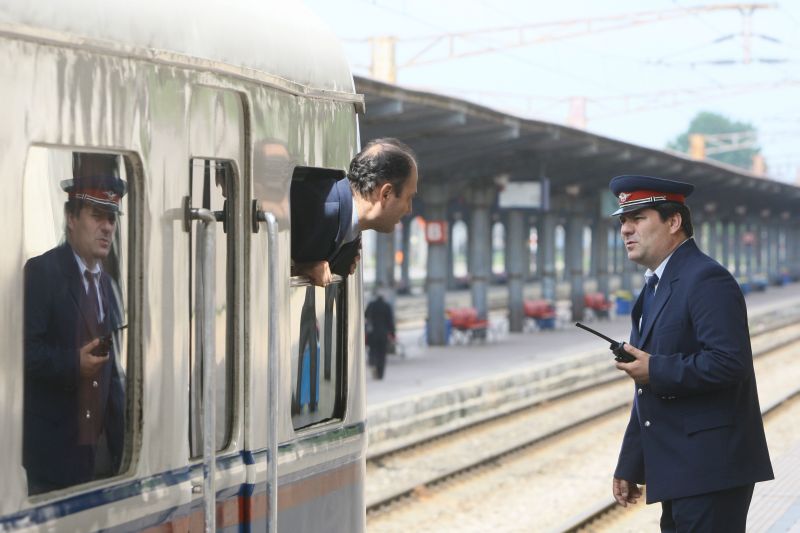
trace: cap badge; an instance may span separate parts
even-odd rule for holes
[[[625,202],[631,195],[630,193],[622,192],[618,195],[619,202]]]

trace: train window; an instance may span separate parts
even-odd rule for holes
[[[291,326],[292,338],[292,392],[291,403],[293,426],[298,429],[326,420],[343,418],[344,414],[346,353],[345,342],[347,327],[345,318],[346,282],[340,279],[324,288],[312,286],[300,277],[292,280],[291,299],[292,321]]]
[[[133,404],[126,395],[129,364],[125,329],[128,324],[127,294],[129,234],[134,226],[128,211],[133,168],[129,159],[121,154],[93,153],[46,147],[31,147],[28,154],[23,183],[24,336],[24,376],[23,461],[30,495],[41,494],[120,474],[127,469],[132,424],[128,406]]]
[[[309,279],[298,274],[292,278],[290,295],[291,315],[292,384],[291,409],[294,429],[298,429],[331,419],[342,419],[344,415],[346,394],[347,331],[346,314],[347,279],[334,275],[334,282],[323,288],[311,285]],[[291,191],[291,242],[293,275],[304,272],[299,264],[319,263],[320,257],[325,257],[335,250],[335,243],[330,231],[320,231],[320,219],[330,220],[332,214],[342,215],[341,204],[330,198],[342,197],[337,184],[345,175],[341,170],[297,166],[293,172]],[[339,253],[330,270],[344,274],[354,260],[352,253]],[[314,217],[309,212],[320,211]]]
[[[216,405],[216,450],[223,450],[229,443],[232,431],[233,417],[234,350],[232,330],[234,317],[232,306],[233,301],[235,262],[234,232],[229,230],[234,219],[231,208],[236,190],[235,167],[231,161],[195,158],[190,161],[190,206],[213,211],[216,217],[215,233],[214,289],[215,327],[212,334],[215,357]],[[202,455],[202,400],[203,396],[202,377],[202,352],[198,348],[201,336],[196,310],[198,299],[196,290],[201,288],[198,276],[196,229],[193,225],[190,242],[190,307],[191,323],[189,428],[190,450],[192,458]]]

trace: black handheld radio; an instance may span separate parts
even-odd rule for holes
[[[119,331],[128,328],[127,324],[122,326],[115,328],[113,332],[106,335],[100,337],[100,341],[96,347],[92,350],[91,354],[95,356],[101,357],[105,357],[109,352],[111,348],[113,341],[113,335]]]
[[[618,342],[578,322],[575,325],[580,328],[585,330],[609,342],[610,346],[609,348],[614,355],[616,361],[628,363],[636,360],[635,357],[624,350],[624,342]]]

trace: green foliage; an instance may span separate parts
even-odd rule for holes
[[[751,123],[733,121],[724,116],[710,112],[699,112],[691,122],[687,131],[681,134],[668,144],[669,149],[689,153],[689,134],[714,134],[757,131]],[[752,163],[752,157],[762,150],[757,146],[707,156],[708,158],[749,169]]]

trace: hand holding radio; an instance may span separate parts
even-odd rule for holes
[[[576,326],[589,332],[609,342],[610,344],[609,348],[614,355],[616,361],[628,363],[636,360],[637,359],[624,349],[624,342],[614,340],[577,321]]]

